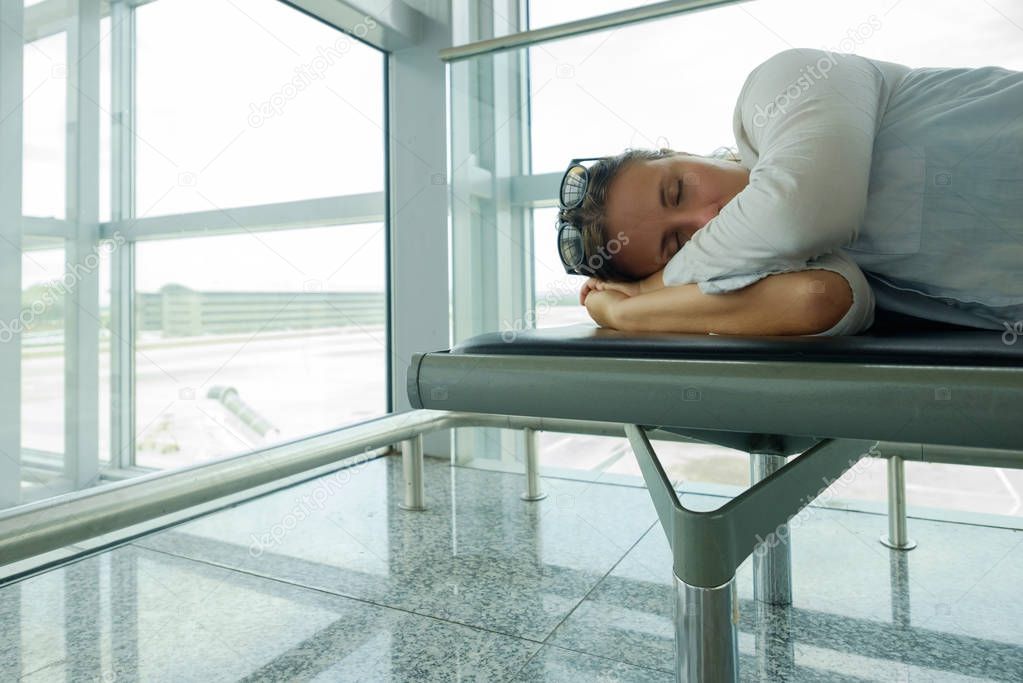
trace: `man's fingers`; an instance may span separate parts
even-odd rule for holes
[[[580,292],[580,304],[585,306],[585,300],[589,293],[595,291],[605,291],[607,288],[607,283],[595,277],[589,277],[582,286]]]

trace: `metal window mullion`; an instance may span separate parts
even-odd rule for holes
[[[101,235],[111,239],[119,229],[132,241],[183,238],[191,235],[207,237],[212,235],[245,234],[255,231],[267,231],[383,222],[385,217],[385,193],[380,191],[337,196],[289,201],[261,205],[237,207],[165,215],[115,219],[101,225]],[[126,167],[131,159],[127,149],[123,163]]]
[[[119,245],[111,254],[110,341],[110,468],[120,469],[133,466],[135,462],[135,369],[134,280],[135,246],[132,240]],[[133,8],[125,2],[116,1],[111,4],[111,220],[116,225],[119,221],[128,226],[134,215],[134,83],[134,60],[135,18]],[[121,234],[118,227],[107,236],[117,240]]]
[[[99,280],[97,247],[99,234],[98,206],[99,132],[99,0],[78,0],[76,15],[68,32],[66,185],[68,232],[65,243],[65,260],[70,269],[64,276],[65,304],[65,425],[65,473],[75,489],[87,487],[98,480]]]
[[[495,261],[494,224],[487,218],[492,214],[495,173],[488,159],[488,141],[492,141],[493,109],[486,106],[492,89],[492,64],[485,59],[452,66],[452,195],[455,201],[452,206],[453,342],[476,335],[483,329],[497,329],[500,323],[497,295],[494,289],[494,279],[486,265]],[[486,427],[466,427],[452,430],[453,464],[466,465],[474,459],[493,458],[489,454],[504,447],[500,429]],[[487,182],[483,189],[478,181],[485,178]]]
[[[62,239],[68,234],[70,229],[66,220],[49,217],[22,216],[21,224],[23,237],[33,237],[42,238],[47,241],[51,241],[55,238]]]
[[[523,63],[516,54],[503,54],[451,65],[452,148],[453,182],[452,230],[454,342],[487,330],[526,328],[526,312],[532,299],[531,252],[525,211],[510,205],[511,195],[507,178],[520,175],[529,164],[523,153],[525,136],[522,109],[525,93],[521,88]],[[454,430],[454,453],[459,464],[475,457],[517,462],[525,458],[525,443],[519,432],[484,427]],[[498,17],[515,17],[513,30],[523,22],[521,0],[504,0],[494,6],[481,5],[458,18],[474,36],[493,36]]]
[[[481,251],[476,246],[482,232],[478,228],[478,199],[469,190],[476,160],[468,156],[479,138],[476,122],[475,92],[472,87],[479,65],[474,60],[450,65],[448,69],[450,124],[449,128],[451,216],[451,243],[449,251],[451,262],[451,331],[452,343],[472,336],[473,322],[481,313],[475,309],[482,299],[477,294],[477,269],[472,265]],[[452,464],[460,465],[471,459],[475,428],[453,428],[451,432]]]
[[[532,271],[532,243],[526,211],[511,204],[510,184],[505,179],[522,174],[523,168],[528,168],[528,158],[524,143],[528,138],[525,128],[522,108],[526,94],[523,90],[523,61],[521,52],[507,52],[493,57],[494,117],[494,176],[495,238],[497,245],[495,252],[498,275],[497,308],[501,314],[501,329],[506,329],[506,320],[516,329],[524,329],[535,326],[535,321],[527,314],[534,299]],[[526,456],[522,430],[500,430],[500,460],[507,462],[521,462]]]
[[[386,201],[387,223],[388,323],[388,372],[390,411],[401,412],[409,408],[405,372],[413,354],[425,348],[440,348],[449,345],[448,207],[445,76],[446,68],[433,58],[437,49],[450,44],[450,33],[446,25],[426,21],[419,41],[415,46],[390,53],[385,62],[385,148],[387,169]],[[431,434],[422,443],[424,454],[444,457],[450,452],[450,440],[447,434]]]
[[[24,13],[22,36],[26,43],[42,39],[62,32],[69,31],[74,21],[74,14],[75,3],[71,3],[66,0],[45,0],[30,7],[25,8]],[[156,0],[112,0],[111,4],[119,2],[127,7],[134,8],[147,4]]]
[[[22,288],[22,194],[23,114],[22,107],[23,85],[23,42],[18,32],[23,22],[23,2],[2,2],[0,6],[0,164],[3,180],[0,184],[0,376],[9,390],[0,392],[0,509],[20,503],[21,461],[21,393],[17,388],[21,386],[21,335],[18,327]]]

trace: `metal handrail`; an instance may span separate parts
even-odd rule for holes
[[[306,439],[169,471],[154,472],[140,477],[37,501],[0,513],[0,566],[25,559],[81,541],[115,531],[310,470],[389,444],[393,444],[448,425],[449,419],[444,411],[423,410],[390,415]]]
[[[94,488],[45,499],[0,512],[0,567],[86,540],[306,472],[379,447],[396,444],[436,430],[460,427],[482,427],[575,433],[625,438],[624,423],[436,410],[418,409],[374,419],[297,441],[169,471],[160,471]],[[1023,468],[1023,451],[938,446],[879,441],[877,447],[882,457],[900,456],[906,459]],[[690,443],[706,443],[697,439],[661,429],[650,429],[649,439]]]
[[[537,44],[664,17],[695,10],[750,1],[746,0],[670,0],[596,16],[465,44],[439,50],[441,61],[454,62],[478,56]]]
[[[420,409],[382,417],[297,441],[168,471],[159,471],[93,488],[48,498],[0,512],[0,567],[9,564],[254,488],[385,446],[399,443],[429,432],[456,427],[485,427],[559,432],[624,437],[624,424],[571,419],[559,419]],[[651,438],[687,442],[700,441],[680,435],[653,429]]]

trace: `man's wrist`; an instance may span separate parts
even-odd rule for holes
[[[589,294],[586,299],[585,304],[588,312],[593,320],[603,327],[610,327],[618,329],[620,303],[630,297],[623,293],[613,290],[601,290]]]
[[[664,288],[663,275],[663,268],[640,281],[639,289],[641,294],[656,291]]]
[[[626,294],[616,291],[609,296],[604,310],[608,325],[614,329],[623,330],[622,311],[622,303],[630,298]]]

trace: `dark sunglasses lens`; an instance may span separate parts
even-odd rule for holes
[[[570,168],[563,179],[561,187],[561,194],[560,199],[563,206],[567,208],[574,208],[582,203],[586,191],[587,181],[587,175],[586,170],[582,165],[577,165]]]
[[[581,232],[573,225],[567,224],[562,227],[559,236],[559,248],[562,259],[565,265],[571,268],[576,268],[583,262],[583,248]]]

